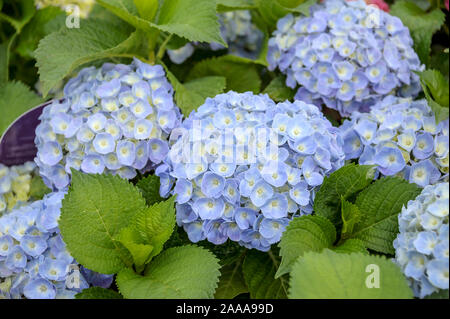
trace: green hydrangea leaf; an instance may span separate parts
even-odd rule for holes
[[[12,122],[16,120],[16,118],[32,108],[37,106],[43,102],[43,99],[29,89],[27,86],[20,82],[8,82],[0,86],[0,97],[1,95],[0,104],[0,137]]]
[[[350,202],[349,202],[342,197],[341,198],[341,206],[342,226],[341,237],[345,239],[348,234],[352,233],[355,225],[360,219],[361,215],[361,213],[359,210],[358,206]]]
[[[126,266],[130,266],[131,259],[128,251],[115,240],[121,230],[127,226],[135,215],[146,207],[144,198],[139,190],[127,181],[116,176],[106,175],[94,175],[84,174],[72,169],[72,184],[62,203],[61,215],[59,223],[62,236],[71,255],[80,263],[87,268],[100,273],[109,274],[116,273]]]
[[[173,196],[165,201],[157,203],[149,207],[144,209],[137,214],[133,220],[131,226],[139,235],[141,239],[141,244],[149,245],[154,248],[149,256],[149,260],[161,252],[165,242],[171,237],[175,224],[175,211],[174,204],[175,196]]]
[[[314,210],[316,215],[326,217],[336,226],[341,225],[341,211],[340,207],[341,197],[348,200],[355,196],[359,192],[368,186],[373,180],[375,171],[374,167],[369,165],[356,165],[352,163],[343,167],[332,173],[329,177],[325,177],[323,182],[314,200]]]
[[[412,291],[409,287],[406,279],[397,265],[383,256],[372,256],[362,253],[340,254],[327,249],[320,253],[314,252],[305,253],[294,265],[291,274],[289,294],[289,298],[296,299],[409,299],[413,297]]]
[[[359,194],[355,203],[358,207],[361,214],[361,219],[354,227],[352,233],[347,235],[348,238],[354,238],[362,240],[367,248],[380,252],[394,255],[395,251],[392,244],[398,233],[398,215],[401,211],[402,207],[407,204],[409,200],[416,198],[420,193],[421,189],[415,184],[411,184],[407,181],[399,178],[387,177],[376,181]]]
[[[159,194],[160,184],[160,180],[158,176],[154,175],[150,175],[138,181],[136,185],[141,191],[145,199],[148,206],[150,206],[158,202],[162,201],[162,199]]]
[[[309,7],[317,2],[315,0],[255,0],[259,13],[262,17],[271,30],[275,29],[277,21],[286,15],[291,12],[296,13],[300,13],[304,15],[309,16]]]
[[[449,49],[436,49],[433,53],[430,59],[430,69],[439,69],[439,71],[443,74],[447,81],[449,80],[450,62],[450,58]]]
[[[178,106],[186,117],[194,110],[204,103],[207,97],[213,97],[218,94],[223,93],[226,86],[226,81],[225,77],[219,76],[206,76],[188,81],[182,84],[177,80],[173,74],[168,73],[168,77],[174,87],[175,93],[175,99]]]
[[[159,5],[158,0],[133,0],[134,4],[136,7],[140,17],[146,20],[151,21],[155,18]]]
[[[441,9],[437,8],[429,12],[427,12],[415,4],[414,2],[401,0],[403,1],[397,1],[391,6],[390,13],[391,14],[400,18],[404,24],[404,25],[408,27],[411,33],[414,43],[415,50],[418,54],[420,59],[423,63],[428,64],[431,43],[433,34],[441,28],[445,20],[445,15]]]
[[[260,92],[261,84],[261,80],[258,72],[257,65],[253,60],[239,58],[231,55],[227,55],[219,57],[206,59],[196,64],[191,70],[187,78],[189,80],[191,80],[207,76],[222,76],[226,78],[226,91],[232,90],[238,92],[246,92],[251,91],[257,94]]]
[[[216,14],[216,5],[215,1],[205,0],[167,0],[163,1],[159,9],[156,24],[150,21],[139,17],[138,11],[133,0],[97,0],[98,3],[125,21],[137,28],[145,31],[151,33],[156,29],[162,31],[172,33],[185,38],[191,41],[209,42],[215,42],[227,46],[221,36],[219,23]]]
[[[435,70],[426,70],[426,71],[419,73],[421,81],[424,86],[424,91],[427,91],[430,97],[439,104],[444,107],[449,107],[449,84],[447,80],[439,71]]]
[[[282,258],[281,264],[276,273],[275,278],[277,278],[291,271],[292,266],[298,258],[308,251],[316,251],[318,252],[325,248],[332,246],[336,239],[336,231],[334,226],[327,218],[319,216],[301,216],[303,217],[294,218],[287,227],[283,235],[279,244],[280,250],[280,255]]]
[[[123,299],[123,297],[118,293],[112,290],[99,287],[93,287],[85,289],[76,295],[75,294],[75,299]]]
[[[146,51],[145,47],[146,43],[142,33],[137,31],[132,32],[132,29],[123,23],[119,23],[109,20],[93,19],[83,21],[80,28],[76,29],[63,28],[59,31],[50,34],[41,40],[35,54],[39,71],[43,94],[47,95],[51,88],[57,85],[60,81],[73,72],[78,68],[87,63],[106,58],[121,57],[131,57],[135,56],[139,57],[142,52]]]
[[[118,275],[116,280],[118,288],[125,298],[134,299],[198,299],[213,298],[214,294],[220,274],[218,261],[214,255],[205,249],[194,246],[183,246],[168,249],[155,258],[148,266],[146,270],[145,276],[140,276],[130,269],[124,269]]]
[[[257,6],[256,5],[254,0],[217,0],[217,8],[219,12],[238,10],[246,10],[253,9]]]
[[[248,251],[243,264],[243,270],[244,278],[252,299],[285,299],[287,296],[287,290],[288,288],[285,276],[275,279],[275,275],[280,263],[278,258],[271,252],[265,253],[253,249]]]
[[[358,239],[349,239],[345,240],[336,246],[331,248],[334,251],[340,253],[349,253],[358,252],[367,254],[368,253],[365,245],[363,241]]]
[[[262,17],[267,25],[271,26],[271,30],[275,27],[278,20],[289,13],[289,9],[280,4],[278,0],[254,0],[258,8],[259,13]]]
[[[133,262],[137,269],[141,271],[143,270],[143,267],[149,260],[154,247],[150,245],[140,243],[140,238],[138,234],[133,227],[129,226],[122,229],[118,235],[114,239],[120,242],[130,253],[133,259]]]
[[[294,99],[295,91],[290,88],[286,86],[285,81],[286,80],[284,76],[278,75],[280,76],[275,77],[264,90],[263,93],[265,93],[269,95],[271,99],[272,99],[277,102],[282,102],[286,100],[290,100]]]
[[[309,16],[310,14],[309,8],[313,5],[317,3],[317,1],[315,0],[277,0],[281,3],[284,1],[293,3],[288,7],[294,12],[300,13],[306,16]]]
[[[227,46],[226,42],[222,38],[220,32],[220,26],[216,14],[216,5],[215,1],[205,0],[165,0],[159,12],[158,27],[164,31],[177,34],[192,41],[211,42],[215,42]]]
[[[439,71],[435,70],[426,70],[426,71],[419,73],[421,84],[423,89],[429,105],[435,114],[436,122],[438,123],[448,118],[449,116],[449,85],[448,81]]]
[[[223,265],[220,270],[221,276],[215,294],[215,299],[231,299],[243,293],[247,293],[248,289],[243,275],[243,271],[242,267],[244,258],[240,257],[234,262]]]

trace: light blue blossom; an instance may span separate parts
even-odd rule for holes
[[[267,251],[271,245],[279,241],[283,230],[293,215],[311,214],[315,190],[322,184],[323,178],[344,164],[343,141],[338,132],[323,115],[316,106],[299,101],[275,104],[267,95],[255,95],[251,92],[241,93],[231,91],[208,99],[183,122],[182,126],[173,131],[169,140],[170,149],[155,173],[161,180],[160,194],[164,197],[177,193],[177,223],[184,228],[191,240],[195,242],[205,239],[218,245],[229,239],[247,247]]]
[[[449,267],[449,183],[440,183],[435,185],[429,185],[424,188],[419,196],[414,200],[409,201],[406,207],[403,207],[398,219],[400,232],[393,244],[396,251],[395,259],[396,263],[400,266],[408,280],[413,290],[416,297],[423,298],[433,293],[449,289],[449,279],[448,275]]]
[[[401,98],[393,96],[388,96],[371,108],[370,113],[364,113],[354,112],[349,120],[346,120],[340,128],[341,136],[345,143],[344,148],[347,160],[358,158],[359,164],[368,165],[377,165],[380,174],[389,176],[396,175],[402,177],[422,187],[442,181],[448,181],[449,166],[448,161],[449,152],[448,119],[436,125],[433,113],[425,100],[413,101],[409,98]]]
[[[366,112],[375,104],[388,94],[398,94],[402,96],[416,96],[420,91],[419,76],[413,71],[422,71],[424,67],[413,49],[413,41],[408,30],[397,17],[393,17],[385,12],[366,5],[365,1],[328,0],[310,7],[308,17],[301,15],[296,17],[290,13],[278,21],[276,29],[269,40],[267,59],[270,70],[278,69],[286,75],[286,85],[292,88],[299,87],[295,98],[315,104],[319,107],[323,105],[336,110],[343,116],[348,116],[355,111]]]
[[[168,151],[167,140],[172,130],[180,124],[182,115],[173,100],[173,89],[167,79],[163,68],[159,65],[149,65],[135,59],[130,65],[105,63],[101,68],[90,67],[82,69],[77,76],[69,80],[64,90],[64,98],[60,101],[54,101],[45,108],[40,118],[41,122],[36,129],[36,144],[38,151],[35,161],[47,186],[53,189],[66,190],[70,182],[71,169],[81,170],[86,173],[103,173],[118,174],[123,177],[136,176],[137,172],[145,173],[163,160]],[[61,168],[66,171],[62,174]]]

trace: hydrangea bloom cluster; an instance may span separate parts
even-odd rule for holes
[[[425,100],[413,101],[409,98],[400,98],[392,96],[388,96],[373,107],[370,113],[362,113],[356,112],[352,115],[351,120],[346,120],[340,128],[344,142],[344,149],[347,159],[358,159],[360,165],[377,165],[380,173],[387,176],[398,175],[422,187],[432,184],[444,179],[448,180],[449,166],[449,119],[436,124],[434,115]]]
[[[321,4],[312,6],[310,17],[294,17],[291,13],[277,22],[277,29],[269,41],[268,60],[270,71],[278,68],[287,76],[285,84],[293,89],[300,85],[295,98],[320,106],[325,105],[329,108],[337,110],[345,117],[356,110],[364,112],[369,110],[372,105],[388,94],[396,94],[409,97],[417,95],[420,90],[419,76],[413,72],[424,69],[413,47],[413,41],[408,30],[399,19],[373,6],[367,6],[363,0],[347,2],[343,0],[328,0]]]
[[[94,0],[35,0],[35,3],[38,9],[44,8],[50,6],[60,7],[60,8],[69,12],[74,12],[75,5],[78,9],[81,17],[86,18],[91,10],[95,2]]]
[[[40,299],[71,298],[83,289],[89,287],[89,283],[79,270],[77,264],[67,251],[58,229],[58,221],[60,214],[61,203],[64,193],[58,192],[46,196],[43,200],[22,206],[0,217],[0,298],[19,298]],[[109,286],[113,280],[111,276],[102,275],[104,286]]]
[[[218,15],[219,20],[221,27],[221,33],[222,37],[228,45],[228,49],[230,54],[252,59],[256,59],[262,47],[264,35],[252,22],[251,12],[244,10],[238,10],[236,11],[226,12]],[[168,50],[168,54],[171,61],[177,64],[181,64],[185,61],[194,53],[195,47],[199,45],[198,43],[194,42],[192,43],[188,43],[184,46],[175,50]],[[208,48],[215,51],[217,50],[226,49],[221,44],[215,43],[211,43]]]
[[[20,202],[27,202],[29,198],[30,189],[32,177],[38,174],[35,163],[31,162],[24,163],[26,164],[8,167],[0,163],[0,216],[8,210],[10,210]]]
[[[325,118],[316,106],[299,101],[275,104],[267,95],[255,95],[250,92],[240,94],[231,91],[209,99],[186,119],[181,127],[173,131],[170,140],[173,144],[165,163],[158,167],[155,173],[161,180],[160,194],[165,197],[171,192],[177,195],[177,221],[186,231],[191,241],[196,242],[205,239],[215,244],[223,244],[228,238],[246,247],[267,251],[273,243],[278,242],[291,217],[311,213],[314,195],[318,186],[322,184],[324,176],[344,165],[344,154],[338,130]]]
[[[45,183],[50,187],[62,190],[69,185],[71,168],[88,173],[112,173],[128,179],[134,178],[137,170],[144,171],[163,160],[168,152],[167,139],[172,129],[181,123],[181,114],[173,100],[173,88],[166,78],[164,68],[159,65],[148,65],[136,59],[131,65],[105,63],[101,68],[90,67],[84,69],[64,87],[65,101],[55,101],[45,108],[40,118],[41,122],[36,131],[36,142],[38,153],[35,159]]]
[[[409,280],[414,292],[415,296],[422,298],[435,292],[449,289],[449,183],[440,183],[435,185],[430,185],[424,188],[421,194],[414,200],[408,202],[407,207],[403,207],[401,214],[399,216],[399,225],[400,233],[393,244],[396,251],[396,260]]]

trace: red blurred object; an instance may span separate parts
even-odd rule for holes
[[[386,12],[390,12],[390,8],[388,4],[383,0],[363,0],[369,5],[374,5],[380,9]],[[446,5],[448,9],[448,1],[450,0],[446,0]],[[356,1],[354,0],[345,0],[348,1]],[[322,0],[319,2],[323,2],[326,0]]]
[[[449,0],[445,0],[445,6],[448,11],[450,11],[449,6]]]
[[[389,5],[383,0],[365,0],[365,2],[369,5],[374,5],[378,7],[380,9],[386,12],[389,12],[390,10]],[[448,6],[448,1],[450,0],[447,0],[447,4]]]

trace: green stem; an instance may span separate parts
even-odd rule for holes
[[[165,53],[167,44],[169,43],[172,38],[173,35],[171,34],[168,36],[167,36],[163,43],[161,45],[159,49],[156,57],[160,60],[162,59]]]

